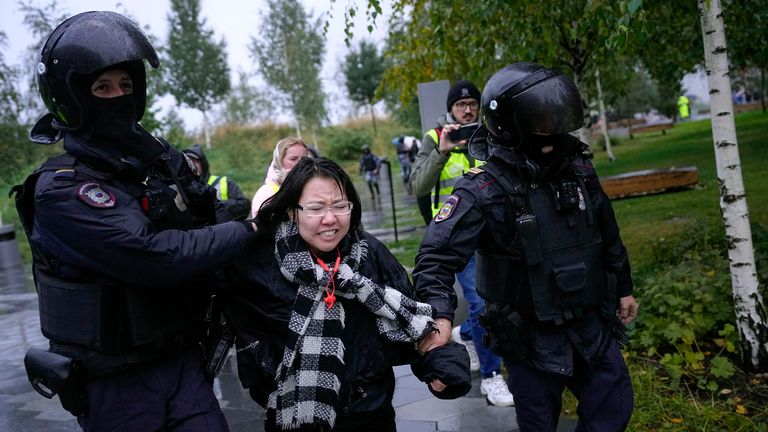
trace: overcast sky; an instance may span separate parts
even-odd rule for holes
[[[321,76],[327,96],[328,106],[332,123],[339,120],[349,112],[350,105],[346,98],[339,68],[348,49],[344,43],[344,8],[347,4],[356,3],[362,7],[355,21],[353,44],[364,38],[383,41],[386,36],[386,18],[389,14],[389,7],[381,2],[385,17],[378,17],[372,34],[367,34],[365,18],[365,0],[337,0],[332,4],[330,0],[301,0],[307,12],[316,18],[322,16],[325,20],[332,5],[329,30],[326,39],[326,55]],[[201,0],[201,16],[205,18],[207,27],[213,30],[217,40],[222,37],[226,40],[229,63],[232,73],[232,84],[237,83],[237,70],[249,70],[254,67],[248,48],[251,36],[258,36],[260,17],[266,9],[266,0]],[[152,33],[164,43],[167,39],[168,29],[167,18],[170,8],[170,0],[127,0],[123,2],[98,0],[57,0],[60,11],[70,16],[80,12],[98,10],[128,11],[138,22],[141,27],[149,26]],[[0,0],[0,29],[6,33],[8,45],[4,53],[6,64],[20,64],[25,50],[34,41],[23,23],[17,0]],[[183,110],[182,115],[188,127],[198,128],[202,117],[195,110]],[[48,5],[48,0],[34,0],[33,5]],[[168,107],[173,103],[171,99],[162,102]]]

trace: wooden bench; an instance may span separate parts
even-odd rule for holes
[[[629,136],[631,140],[634,136],[634,134],[646,132],[650,132],[661,131],[663,135],[667,129],[673,128],[674,124],[673,122],[668,122],[666,123],[646,124],[634,126],[634,125],[629,128]]]
[[[606,194],[612,199],[652,194],[692,187],[698,183],[699,178],[697,169],[694,165],[685,167],[674,167],[630,172],[613,176],[600,178],[600,182]]]
[[[762,110],[762,102],[758,100],[758,101],[748,103],[744,104],[733,104],[734,113],[737,113],[753,111]]]

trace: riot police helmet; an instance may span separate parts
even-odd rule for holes
[[[146,73],[143,61],[147,60],[154,69],[159,66],[158,56],[147,37],[135,23],[121,14],[107,11],[91,11],[72,16],[55,28],[44,44],[36,71],[38,86],[41,97],[53,118],[53,128],[62,131],[78,131],[88,123],[87,91],[83,89],[91,84],[82,81],[93,78],[93,74],[117,65],[130,74],[133,81],[133,94],[136,99],[136,122],[142,119],[146,106]]]
[[[527,135],[533,134],[544,135],[564,134],[581,128],[583,124],[583,113],[582,100],[575,84],[571,78],[558,69],[545,67],[535,63],[517,62],[506,66],[494,74],[487,83],[481,97],[481,120],[489,132],[492,140],[500,144],[514,147]]]

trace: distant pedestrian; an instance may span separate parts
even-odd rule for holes
[[[250,212],[251,204],[250,200],[246,197],[237,184],[227,176],[211,175],[209,163],[200,144],[196,144],[182,153],[188,156],[195,166],[201,180],[208,185],[216,189],[217,199],[223,203],[233,220],[245,220],[248,216]]]
[[[685,95],[681,95],[677,100],[677,104],[679,115],[680,120],[687,120],[690,116],[690,101]]]
[[[360,159],[360,172],[364,177],[370,192],[373,199],[377,198],[380,194],[378,179],[381,164],[381,160],[379,157],[372,153],[369,146],[366,145],[362,147],[362,155]]]

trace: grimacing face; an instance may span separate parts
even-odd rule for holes
[[[351,214],[341,215],[336,215],[327,208],[322,216],[309,216],[299,209],[296,214],[299,235],[307,244],[311,250],[322,252],[329,252],[334,250],[349,231],[351,222]],[[348,201],[346,194],[342,191],[334,180],[326,177],[313,177],[305,185],[298,203],[302,207],[310,205],[319,205],[327,207],[341,202]]]
[[[131,77],[127,72],[120,69],[112,69],[100,74],[91,85],[91,93],[95,96],[101,98],[113,98],[133,93],[133,82]]]

